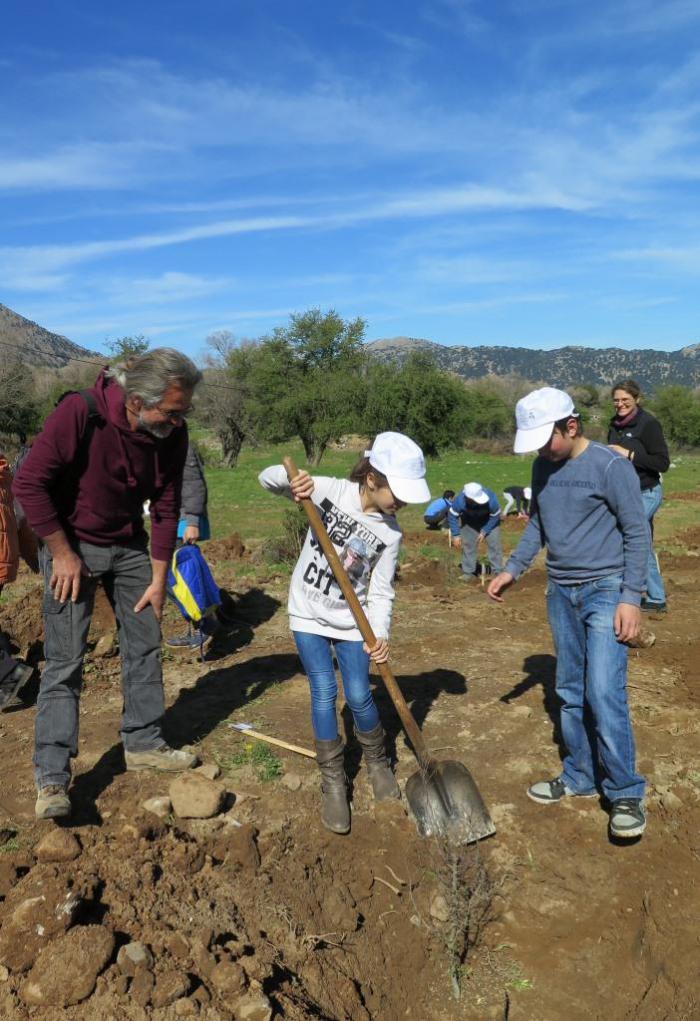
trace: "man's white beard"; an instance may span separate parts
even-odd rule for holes
[[[163,439],[169,437],[175,426],[168,422],[161,424],[146,423],[139,412],[137,425],[139,430],[150,434],[157,438]]]

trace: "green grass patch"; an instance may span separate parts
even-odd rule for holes
[[[286,511],[290,510],[291,504],[264,491],[258,481],[258,474],[268,465],[281,463],[284,454],[290,454],[299,466],[306,467],[303,450],[299,442],[243,449],[236,469],[207,467],[210,516],[214,538],[238,531],[244,540],[252,541],[282,536]],[[440,495],[447,487],[458,491],[468,481],[477,481],[495,491],[501,503],[503,490],[508,485],[527,485],[530,481],[532,458],[528,456],[495,455],[463,450],[452,450],[427,461],[427,479],[432,495]],[[660,541],[692,521],[694,506],[688,500],[675,497],[700,487],[700,453],[684,453],[672,455],[673,466],[664,477],[665,500],[657,519],[657,534]],[[347,478],[360,450],[331,450],[325,454],[321,464],[313,474]],[[399,521],[405,531],[423,529],[423,507],[409,506],[400,512]]]
[[[216,752],[214,756],[217,763],[224,772],[229,773],[245,766],[251,766],[258,780],[264,783],[271,782],[279,778],[283,773],[283,765],[281,759],[269,746],[252,741],[246,741],[241,747],[225,752]]]

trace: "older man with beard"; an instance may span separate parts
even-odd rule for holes
[[[70,759],[78,754],[79,703],[84,655],[98,580],[102,583],[117,618],[122,667],[123,708],[121,732],[127,770],[151,768],[179,771],[197,764],[194,754],[168,747],[162,732],[164,701],[160,652],[160,620],[165,597],[167,571],[176,540],[182,478],[188,443],[186,420],[200,372],[189,358],[172,349],[159,348],[103,371],[92,389],[66,395],[49,416],[14,482],[14,491],[42,544],[40,561],[44,576],[45,666],[42,675],[36,722],[34,762],[37,791],[36,816],[41,819],[69,816]],[[147,499],[151,507],[151,557],[141,509]]]

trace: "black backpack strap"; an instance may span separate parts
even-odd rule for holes
[[[103,417],[98,410],[94,394],[91,390],[80,390],[82,391],[77,391],[85,402],[88,410],[88,419],[98,419]]]
[[[88,408],[88,419],[94,420],[104,418],[98,409],[94,394],[91,390],[87,389],[85,390],[70,390],[66,391],[59,396],[55,402],[56,407],[67,397],[74,394],[79,394]]]

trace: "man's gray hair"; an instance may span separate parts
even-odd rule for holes
[[[107,377],[115,380],[124,390],[127,397],[136,396],[140,397],[145,407],[152,407],[160,403],[168,389],[174,386],[190,391],[202,380],[202,373],[187,356],[171,348],[156,348],[143,354],[112,366],[106,373]]]

